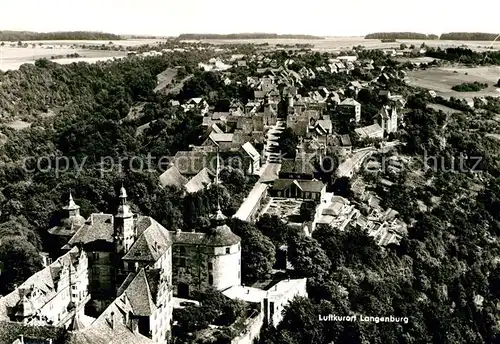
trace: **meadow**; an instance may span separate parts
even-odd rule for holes
[[[485,96],[500,96],[500,89],[494,86],[500,78],[500,66],[483,66],[479,67],[472,67],[468,68],[462,67],[447,67],[429,68],[425,70],[408,71],[406,80],[409,85],[436,91],[437,95],[447,98],[451,97],[460,98],[469,98]],[[472,83],[475,81],[489,84],[489,87],[478,92],[457,92],[452,90],[451,87],[463,83]]]

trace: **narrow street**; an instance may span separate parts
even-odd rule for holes
[[[278,178],[278,174],[281,167],[281,159],[279,145],[279,138],[281,134],[285,128],[284,120],[278,120],[275,126],[271,127],[266,134],[267,140],[265,148],[265,154],[264,158],[266,162],[262,167],[261,179],[258,181],[263,183],[272,181]]]

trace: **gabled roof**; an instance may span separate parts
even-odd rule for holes
[[[232,142],[233,138],[233,134],[231,133],[218,133],[212,132],[209,137],[210,139],[216,143],[223,142]]]
[[[10,321],[11,312],[18,313],[22,316],[28,309],[24,306],[28,306],[29,310],[36,312],[38,309],[29,301],[29,296],[32,295],[37,298],[37,302],[41,306],[46,304],[57,295],[57,285],[61,277],[61,273],[65,270],[66,272],[77,267],[81,254],[82,254],[77,247],[73,247],[69,252],[60,257],[47,267],[37,272],[31,276],[25,281],[15,290],[5,296],[0,298],[0,321]]]
[[[280,174],[286,173],[305,174],[309,175],[313,175],[315,171],[311,161],[312,157],[309,159],[297,159],[293,160],[289,159],[283,159],[281,167]]]
[[[273,187],[273,191],[274,190],[282,191],[288,189],[291,185],[295,185],[304,192],[308,192],[319,193],[325,188],[325,184],[323,182],[316,180],[305,180],[283,179],[278,179],[274,181]]]
[[[199,104],[201,103],[203,99],[201,98],[192,98],[188,100],[188,103],[192,103]]]
[[[126,288],[124,292],[131,304],[134,316],[151,316],[156,309],[156,306],[153,297],[152,289],[157,292],[159,280],[155,278],[149,280],[145,270],[141,269],[131,281],[129,285]],[[150,274],[150,277],[155,275]]]
[[[211,152],[199,151],[178,151],[174,157],[173,160],[174,165],[178,168],[179,172],[184,175],[194,175],[198,174],[201,170],[209,165],[210,160],[216,156],[216,153]]]
[[[181,174],[175,165],[173,166],[172,166],[159,176],[160,184],[162,187],[169,186],[175,186],[181,188],[188,182],[188,179]]]
[[[348,134],[343,134],[345,135],[340,135],[340,141],[342,146],[351,146],[352,144],[350,138]]]
[[[139,234],[137,239],[123,258],[123,260],[127,260],[149,262],[156,262],[172,244],[168,231],[160,224],[155,220],[150,217],[141,217],[138,221],[138,227],[141,231]]]
[[[192,178],[185,184],[185,188],[188,193],[194,193],[206,188],[204,187],[212,182],[212,172],[207,168],[203,168],[199,173]]]
[[[242,149],[253,159],[251,160],[257,161],[255,160],[260,160],[260,155],[253,145],[249,142],[246,142],[246,143],[242,145]]]
[[[90,221],[86,222],[75,234],[69,241],[68,244],[72,245],[78,243],[85,244],[97,241],[104,241],[112,243],[114,231],[113,226],[113,215],[109,214],[91,214]]]
[[[361,104],[355,100],[351,98],[348,98],[344,100],[338,105],[355,106],[360,106]]]
[[[221,134],[225,132],[215,123],[213,124],[212,124],[211,128],[213,132],[217,134]]]
[[[321,119],[316,121],[316,126],[319,126],[327,132],[331,132],[333,127],[332,122],[330,119]]]
[[[381,126],[377,123],[375,124],[360,128],[356,128],[355,131],[359,136],[364,137],[370,137],[374,135],[381,135],[379,134],[384,132]]]

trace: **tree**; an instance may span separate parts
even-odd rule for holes
[[[294,268],[294,272],[299,276],[304,277],[319,277],[328,275],[331,266],[331,262],[318,241],[312,238],[304,236],[299,236],[292,239],[288,247],[288,253],[289,259]]]
[[[251,284],[266,277],[271,271],[275,263],[276,257],[275,259],[276,251],[275,246],[271,240],[265,236],[251,224],[234,218],[231,225],[233,232],[241,237],[242,259],[241,269],[242,273],[242,281],[246,284]]]
[[[287,244],[289,240],[298,234],[297,230],[285,224],[279,216],[275,215],[264,214],[264,215],[260,217],[256,224],[257,229],[259,229],[266,237],[270,238],[276,247]]]
[[[316,210],[316,206],[317,206],[316,202],[312,201],[308,200],[310,201],[305,201],[301,203],[300,210],[300,215],[303,222],[305,222],[312,221],[314,218]]]
[[[3,270],[0,276],[0,293],[5,295],[15,289],[16,285],[23,283],[24,281],[42,268],[42,260],[35,247],[21,237],[6,237],[8,238],[3,238],[0,247],[0,260],[3,264]]]
[[[279,140],[279,146],[283,157],[293,159],[295,158],[296,154],[297,147],[299,143],[299,138],[291,128],[286,128],[281,134]]]

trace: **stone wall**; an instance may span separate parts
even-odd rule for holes
[[[246,329],[237,337],[232,340],[230,344],[253,344],[255,339],[259,337],[260,332],[263,325],[264,316],[262,312],[260,312],[256,317],[248,319],[246,325]]]
[[[208,279],[208,264],[206,255],[202,251],[202,247],[198,245],[189,245],[175,244],[173,248],[172,271],[172,280],[174,291],[174,295],[180,297],[193,297],[197,292],[201,292],[203,288],[203,281]],[[179,284],[184,284],[189,286],[188,295],[179,295]]]

